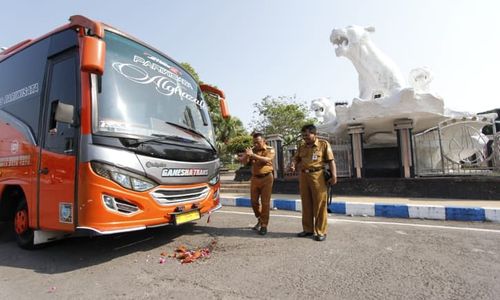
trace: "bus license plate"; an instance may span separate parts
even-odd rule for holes
[[[177,214],[175,216],[175,224],[177,225],[185,223],[196,220],[201,218],[199,210],[195,210],[191,211]]]

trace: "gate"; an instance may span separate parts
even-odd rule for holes
[[[414,144],[414,150],[415,172],[416,176],[446,176],[469,175],[481,175],[498,176],[500,164],[500,138],[495,129],[495,122],[492,118],[482,117],[481,116],[467,118],[447,120],[439,123],[437,127],[431,128],[419,134],[415,134],[413,138]],[[485,134],[488,130],[490,134]]]

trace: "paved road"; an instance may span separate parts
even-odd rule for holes
[[[269,234],[263,238],[248,228],[255,222],[249,208],[225,208],[212,216],[208,225],[205,218],[196,223],[179,227],[168,227],[108,237],[67,239],[36,251],[21,251],[4,231],[0,234],[0,299],[116,299],[171,299],[189,298],[200,299],[300,299],[306,298],[354,299],[497,299],[500,294],[500,228],[499,224],[365,218],[333,217],[330,223],[330,232],[325,242],[317,242],[310,239],[296,238],[295,234],[301,229],[299,212],[273,211]],[[216,244],[210,258],[183,265],[173,258],[167,258],[164,264],[159,263],[162,253],[171,253],[181,244],[190,248],[203,247],[211,244]]]

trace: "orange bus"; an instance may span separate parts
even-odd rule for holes
[[[217,96],[220,101],[222,117],[229,117],[223,91],[207,85],[198,85],[191,75],[176,62],[160,51],[110,26],[79,16],[72,16],[67,24],[39,38],[22,42],[0,52],[0,220],[13,222],[17,243],[25,249],[65,236],[77,234],[110,234],[137,230],[164,225],[176,225],[195,220],[220,208],[219,193],[219,170],[221,165],[216,148],[214,130],[203,94],[207,92]]]

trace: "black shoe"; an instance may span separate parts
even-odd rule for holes
[[[252,226],[252,230],[259,231],[261,230],[260,218],[257,223],[253,228]]]
[[[303,231],[297,234],[298,237],[306,237],[311,236],[314,234],[311,232],[307,232]]]
[[[259,234],[262,235],[266,235],[267,233],[267,228],[265,227],[261,227],[259,231]]]
[[[315,241],[324,241],[326,239],[326,235],[315,235],[314,238]]]

